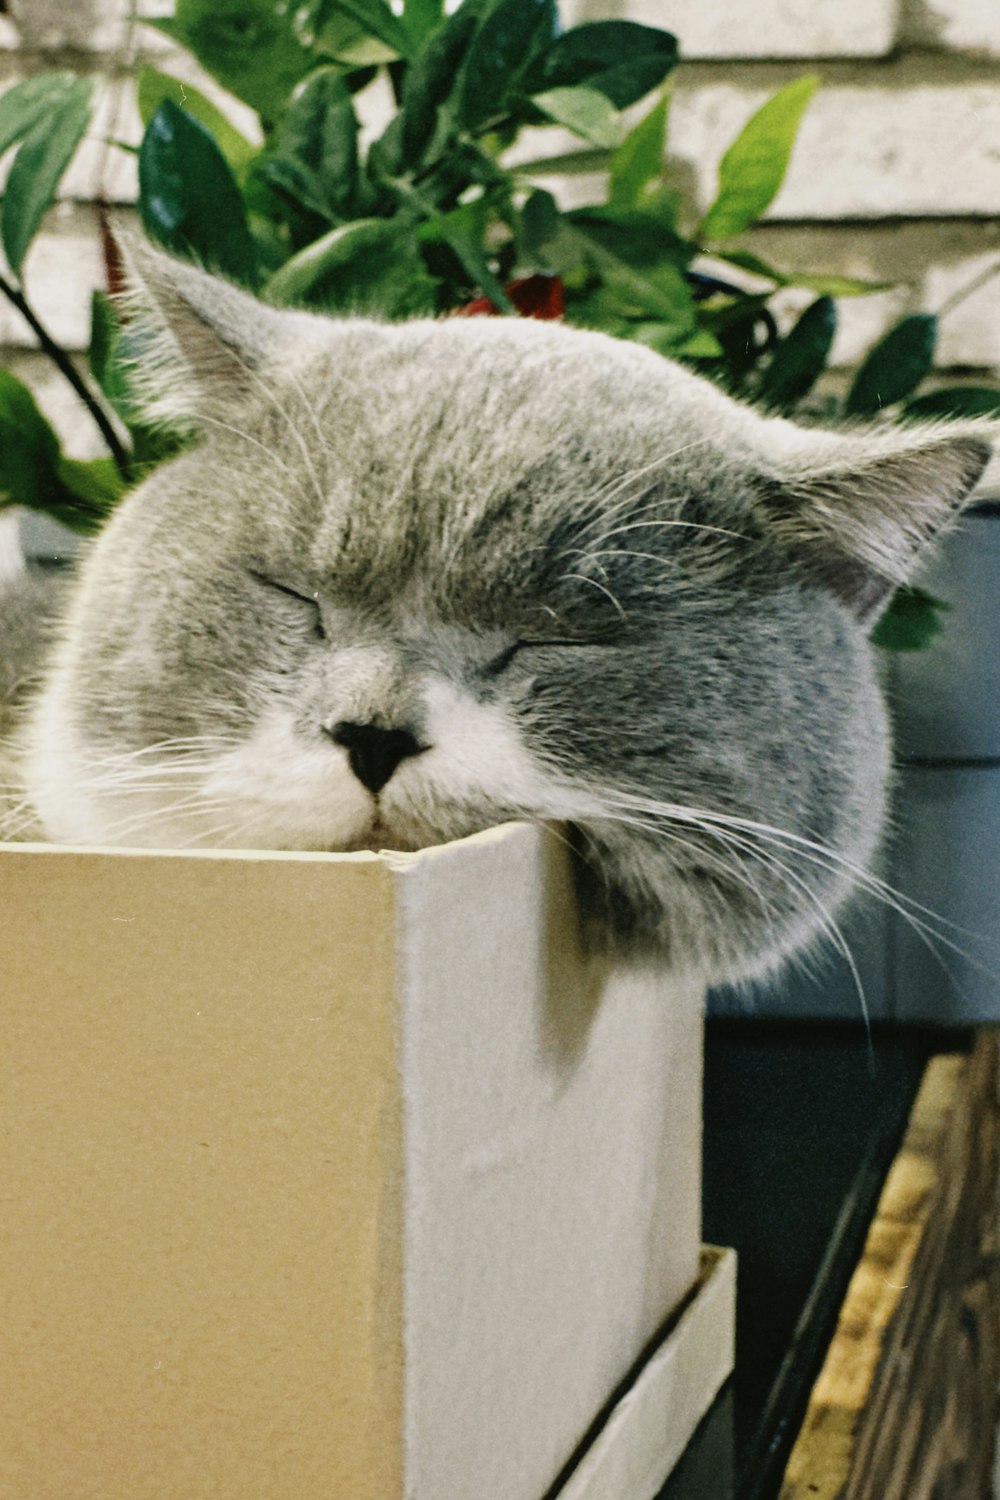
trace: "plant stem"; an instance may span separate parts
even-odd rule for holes
[[[123,478],[129,478],[130,463],[129,456],[108,416],[97,397],[77,370],[69,356],[55,341],[42,324],[21,291],[0,274],[0,291],[24,317],[38,340],[40,348],[54,363],[82,401],[103,436],[116,466]]]
[[[998,260],[951,296],[939,309],[937,315],[939,319],[946,316],[963,301],[994,277],[1000,273],[1000,260]]]

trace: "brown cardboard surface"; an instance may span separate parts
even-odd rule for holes
[[[0,992],[4,1041],[0,1085],[0,1498],[15,1500],[512,1500],[537,1500],[565,1466],[600,1409],[698,1276],[701,996],[697,986],[648,967],[610,968],[581,949],[565,844],[541,828],[511,825],[413,855],[308,855],[83,851],[36,846],[0,846]]]
[[[400,1491],[400,1115],[395,1063],[393,890],[391,872],[375,856],[332,860],[96,854],[5,849],[0,865],[2,1023],[0,1281],[0,1494],[13,1500],[347,1500],[382,1500]]]

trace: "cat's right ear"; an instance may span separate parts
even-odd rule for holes
[[[132,362],[132,374],[138,397],[149,419],[196,427],[199,419],[249,397],[260,380],[256,372],[293,334],[301,337],[311,316],[272,308],[218,276],[153,248],[138,236],[116,236],[125,269],[126,289],[118,300]]]

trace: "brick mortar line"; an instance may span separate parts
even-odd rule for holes
[[[805,55],[800,58],[686,58],[682,57],[673,77],[678,84],[686,84],[689,78],[707,86],[732,83],[736,74],[742,83],[751,78],[758,87],[776,87],[812,64],[820,66],[822,87],[829,88],[866,84],[884,86],[892,79],[894,92],[901,86],[954,88],[972,82],[1000,83],[1000,57],[973,52],[905,48],[883,56],[862,58],[846,55]]]

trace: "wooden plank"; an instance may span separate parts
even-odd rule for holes
[[[970,1053],[937,1055],[927,1066],[901,1149],[893,1162],[785,1475],[779,1500],[982,1500],[990,1491],[1000,1353],[1000,1288],[997,1269],[997,1045],[993,1032],[982,1032]]]

